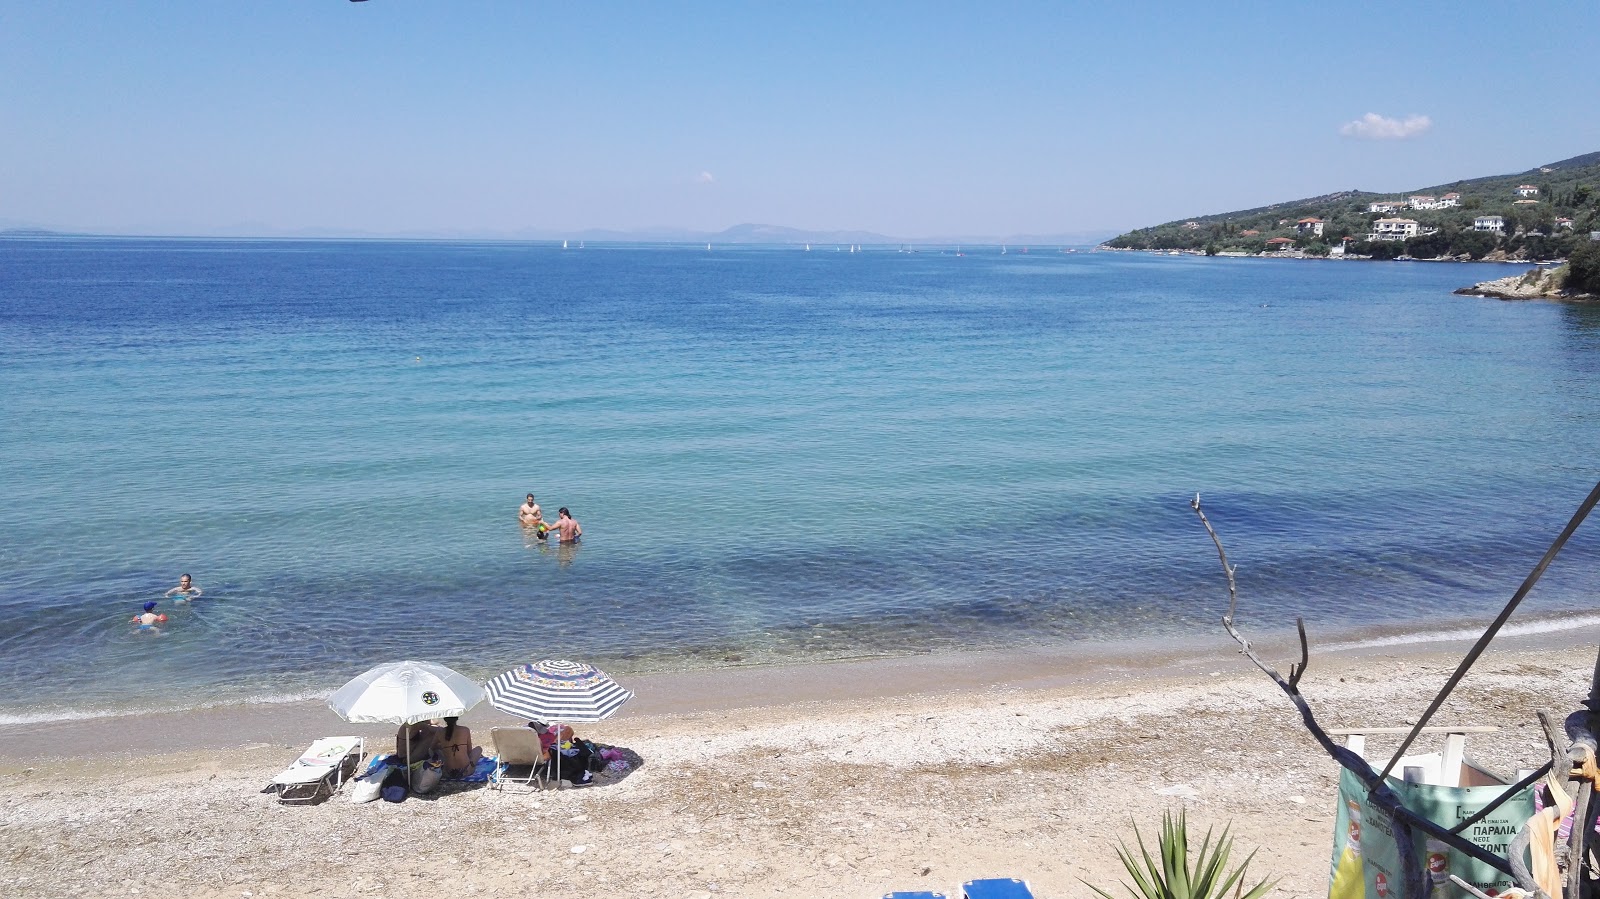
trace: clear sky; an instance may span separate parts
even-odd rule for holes
[[[1068,3],[821,2],[752,4],[471,2],[467,0],[191,0],[65,3],[0,0],[0,225],[120,232],[198,234],[333,229],[364,233],[511,234],[522,231],[669,226],[712,231],[747,221],[814,229],[866,229],[898,237],[1108,231],[1352,188],[1395,192],[1460,178],[1510,173],[1600,148],[1600,2]]]

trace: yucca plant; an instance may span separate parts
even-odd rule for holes
[[[1231,890],[1232,899],[1260,899],[1277,884],[1264,879],[1246,891],[1244,883],[1247,868],[1255,853],[1251,852],[1237,868],[1228,872],[1227,865],[1233,842],[1226,825],[1213,844],[1212,833],[1209,828],[1190,867],[1186,813],[1181,811],[1175,821],[1170,812],[1164,814],[1159,846],[1159,859],[1152,857],[1136,824],[1134,830],[1139,851],[1137,857],[1124,841],[1118,846],[1118,855],[1135,884],[1122,884],[1135,899],[1228,899]],[[1086,885],[1104,899],[1118,899],[1107,891],[1085,881]]]

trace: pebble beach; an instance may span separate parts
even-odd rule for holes
[[[315,704],[8,727],[0,757],[0,891],[7,895],[192,897],[401,896],[448,888],[459,895],[724,896],[878,896],[891,889],[943,889],[975,877],[1012,876],[1027,880],[1041,899],[1091,896],[1083,881],[1111,888],[1122,875],[1114,844],[1158,827],[1162,811],[1187,809],[1193,830],[1231,825],[1240,858],[1254,848],[1253,873],[1280,879],[1274,896],[1311,898],[1326,892],[1337,770],[1304,732],[1287,698],[1224,641],[1204,649],[1132,667],[1045,659],[931,659],[837,665],[819,691],[816,665],[791,670],[703,673],[640,683],[641,700],[615,719],[582,729],[595,739],[628,750],[640,764],[595,786],[514,795],[463,783],[399,804],[351,804],[343,794],[316,806],[283,807],[260,788],[315,737],[352,730]],[[1591,628],[1508,640],[1480,660],[1435,723],[1497,725],[1501,732],[1469,741],[1469,756],[1499,772],[1538,765],[1547,756],[1534,712],[1542,708],[1565,714],[1587,693],[1597,633]],[[1459,661],[1465,643],[1314,653],[1303,687],[1325,727],[1398,725],[1414,720]],[[481,735],[504,719],[476,712],[465,720]],[[384,747],[392,728],[367,730],[371,747]],[[1294,655],[1288,646],[1267,650],[1285,668]]]

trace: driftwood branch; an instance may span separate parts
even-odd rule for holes
[[[1494,855],[1436,823],[1406,808],[1387,782],[1362,756],[1336,743],[1320,725],[1298,686],[1309,659],[1303,619],[1297,619],[1301,648],[1301,662],[1291,667],[1291,677],[1286,678],[1274,667],[1263,661],[1235,624],[1237,605],[1236,567],[1230,564],[1219,536],[1202,509],[1200,497],[1197,493],[1190,504],[1213,541],[1226,576],[1229,594],[1228,612],[1221,621],[1229,634],[1239,645],[1240,652],[1280,687],[1297,709],[1308,732],[1334,761],[1354,774],[1367,789],[1370,804],[1388,817],[1403,864],[1401,894],[1406,899],[1425,899],[1431,887],[1431,878],[1425,876],[1416,861],[1413,830],[1419,830],[1463,853],[1490,865],[1504,873],[1515,875],[1507,860]]]

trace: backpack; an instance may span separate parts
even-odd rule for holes
[[[390,769],[388,774],[383,777],[380,795],[383,800],[396,803],[403,802],[409,794],[408,780],[405,767],[395,767]]]

